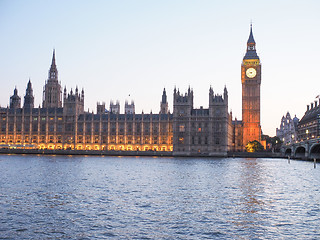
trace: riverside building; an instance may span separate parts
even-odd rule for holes
[[[62,98],[61,84],[58,80],[58,73],[55,60],[55,53],[54,51],[48,79],[44,87],[42,107],[34,108],[34,99],[31,81],[29,80],[24,100],[24,104],[21,108],[21,99],[16,88],[14,94],[10,98],[10,107],[0,109],[0,124],[1,128],[0,137],[0,143],[2,147],[53,149],[99,150],[142,151],[154,150],[155,151],[173,151],[172,142],[172,131],[173,115],[169,113],[166,100],[166,92],[164,89],[161,104],[161,110],[159,114],[136,114],[134,111],[134,102],[130,104],[126,103],[126,109],[124,114],[120,114],[120,106],[118,102],[114,105],[111,101],[110,107],[111,111],[107,112],[105,108],[105,104],[97,104],[97,113],[84,112],[84,90],[79,91],[78,88],[67,93],[67,89],[65,87]]]
[[[309,105],[307,105],[307,109],[304,115],[299,122],[297,126],[297,130],[298,140],[301,141],[306,141],[310,139],[316,139],[320,137],[320,98]]]
[[[48,77],[43,90],[43,96],[42,107],[35,107],[32,85],[30,79],[27,85],[23,106],[21,106],[21,98],[18,94],[18,90],[14,88],[14,93],[10,98],[10,105],[5,108],[0,108],[0,147],[11,148],[60,149],[118,151],[152,151],[171,152],[175,155],[192,155],[225,156],[228,151],[242,151],[247,143],[254,140],[260,141],[261,136],[260,115],[260,99],[261,65],[257,55],[251,27],[249,39],[247,43],[247,51],[241,67],[242,93],[242,120],[232,120],[232,114],[228,112],[228,92],[226,86],[222,94],[215,94],[210,86],[209,91],[209,108],[193,108],[193,90],[189,87],[188,91],[184,94],[175,88],[173,95],[173,113],[169,113],[166,90],[164,89],[161,97],[159,113],[135,113],[135,106],[133,101],[125,104],[124,114],[120,112],[120,103],[111,101],[109,109],[106,109],[105,103],[97,103],[97,109],[96,113],[84,111],[84,102],[85,98],[84,91],[77,88],[68,92],[65,87],[62,93],[61,84],[58,80],[58,73],[54,51]]]
[[[296,116],[292,119],[289,112],[288,111],[286,115],[282,117],[280,127],[278,128],[276,128],[276,136],[279,137],[283,144],[288,145],[295,143],[298,139],[297,132],[299,120]]]

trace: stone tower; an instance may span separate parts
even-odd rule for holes
[[[125,102],[125,114],[134,114],[135,112],[135,105],[133,99],[130,104],[129,104],[127,100]]]
[[[190,137],[190,127],[191,129],[190,122],[191,114],[193,107],[193,91],[189,86],[188,92],[184,94],[180,94],[179,90],[174,89],[173,104],[173,147],[174,151],[179,152],[191,152],[190,146],[191,142]]]
[[[120,114],[120,104],[118,100],[117,100],[115,104],[114,103],[111,99],[110,104],[110,112],[116,114]]]
[[[179,88],[178,90],[174,89],[174,107],[173,112],[174,116],[178,116],[182,117],[187,116],[189,117],[193,108],[193,91],[189,86],[187,94],[186,92],[185,95],[181,94],[180,93]]]
[[[62,95],[61,86],[59,82],[58,81],[58,73],[55,61],[55,50],[53,50],[52,64],[51,65],[48,76],[48,79],[45,84],[43,92],[43,107],[46,108],[58,108],[62,107]]]
[[[34,108],[34,99],[32,85],[30,79],[29,80],[29,81],[27,85],[26,93],[24,97],[24,104],[23,108],[27,109]]]
[[[75,93],[73,93],[72,88],[69,94],[67,94],[67,90],[65,87],[64,92],[64,102],[63,107],[64,115],[68,115],[77,116],[84,113],[84,91],[82,88],[81,95],[78,89],[76,86]]]
[[[105,102],[100,102],[102,103],[98,102],[97,103],[97,114],[105,114],[106,113]]]
[[[14,93],[10,98],[10,108],[16,109],[21,107],[21,99],[19,95],[18,97],[18,92],[17,88],[14,89]]]
[[[160,105],[160,114],[167,114],[168,112],[168,105],[166,91],[164,87],[162,98]]]
[[[214,94],[213,90],[210,86],[209,93],[209,129],[207,130],[209,133],[210,146],[209,151],[212,152],[228,152],[228,115],[229,117],[228,110],[228,92],[226,86],[225,86],[223,95]]]
[[[243,133],[243,146],[245,147],[249,141],[258,140],[260,143],[261,139],[260,112],[260,96],[261,74],[261,65],[260,60],[256,52],[256,44],[253,35],[252,30],[252,26],[251,24],[249,38],[247,42],[247,50],[242,62],[241,69],[242,95],[242,111]]]

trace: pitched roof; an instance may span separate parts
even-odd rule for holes
[[[248,44],[251,43],[255,44],[255,42],[252,31],[252,25],[251,23],[250,29],[250,33],[249,38],[247,42]]]
[[[317,119],[318,115],[320,115],[320,106],[318,106],[313,108],[308,111],[307,110],[304,116],[303,116],[301,120],[300,120],[298,125],[300,125]]]

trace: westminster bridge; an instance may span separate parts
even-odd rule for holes
[[[288,157],[306,159],[320,159],[320,138],[313,138],[315,139],[310,139],[298,142],[288,145],[286,145],[282,146],[281,151],[284,156]]]

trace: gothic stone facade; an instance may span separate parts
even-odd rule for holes
[[[226,155],[227,153],[230,142],[229,120],[228,107],[228,93],[225,87],[223,95],[214,95],[212,88],[209,91],[209,108],[207,109],[202,108],[198,109],[193,109],[193,91],[189,88],[187,93],[181,95],[179,90],[174,89],[173,131],[173,144],[174,154],[179,155],[194,155],[198,154],[211,155]]]
[[[297,135],[297,127],[299,120],[296,116],[292,119],[289,112],[288,111],[286,115],[282,117],[280,127],[278,128],[276,128],[276,136],[279,137],[283,144],[288,145],[295,143],[298,140]]]
[[[120,113],[120,104],[111,102],[109,112],[105,108],[105,103],[97,104],[97,114],[84,111],[84,89],[80,92],[77,87],[73,93],[72,89],[68,94],[65,87],[62,98],[60,82],[58,80],[58,72],[56,66],[54,52],[48,78],[44,87],[43,102],[42,107],[34,108],[34,99],[31,81],[29,80],[24,100],[24,104],[21,108],[21,99],[16,88],[10,99],[10,107],[0,109],[0,146],[5,147],[49,149],[105,150],[114,151],[171,151],[178,155],[189,155],[193,153],[212,155],[226,155],[228,148],[228,95],[226,87],[223,95],[214,95],[211,87],[209,94],[209,109],[193,109],[193,92],[189,89],[187,96],[182,96],[174,90],[174,114],[169,113],[166,92],[164,88],[161,100],[159,114],[146,113],[136,114],[133,102],[126,103],[124,115]]]

